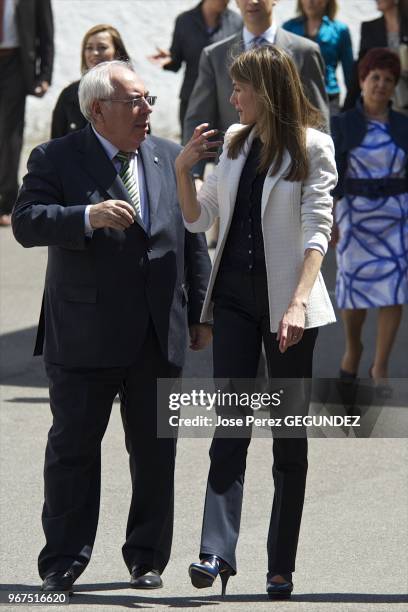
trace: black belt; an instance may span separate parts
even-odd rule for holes
[[[393,196],[404,193],[408,191],[408,183],[407,179],[403,178],[366,179],[355,179],[349,178],[345,180],[345,191],[348,195],[361,196],[371,199],[375,199],[388,196]]]

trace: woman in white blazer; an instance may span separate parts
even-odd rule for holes
[[[221,157],[213,175],[205,181],[197,198],[189,171],[199,159],[214,157],[220,142],[208,140],[217,133],[204,124],[196,128],[194,135],[175,161],[180,202],[187,230],[194,232],[207,231],[218,216],[220,220],[219,238],[201,320],[213,323],[214,378],[255,378],[263,340],[270,378],[311,378],[313,353],[318,327],[336,321],[320,270],[322,259],[327,249],[332,223],[332,191],[337,179],[332,139],[316,129],[319,125],[318,111],[311,106],[304,95],[296,68],[287,54],[274,46],[264,46],[244,52],[234,60],[230,71],[234,86],[231,101],[239,113],[241,123],[230,127],[226,134]],[[188,568],[193,585],[199,588],[209,587],[220,574],[223,594],[229,577],[236,573],[235,549],[239,532],[246,458],[250,437],[226,438],[218,429],[210,449],[211,462],[205,504],[199,563],[194,563]],[[270,598],[288,598],[293,590],[292,580],[303,505],[307,467],[307,438],[273,438],[275,492],[267,545],[268,553],[267,592]]]

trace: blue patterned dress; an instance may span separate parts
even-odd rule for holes
[[[373,199],[361,196],[346,195],[336,204],[336,219],[339,229],[340,237],[337,247],[337,265],[336,298],[339,309],[361,309],[408,303],[408,192],[401,194]],[[376,121],[368,121],[367,132],[362,143],[350,151],[348,162],[347,178],[362,179],[405,178],[406,153],[395,144],[390,135],[387,124]]]

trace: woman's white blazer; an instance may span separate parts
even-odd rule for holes
[[[335,186],[337,179],[333,142],[330,136],[314,129],[307,128],[307,148],[309,167],[308,178],[302,182],[288,182],[284,177],[290,163],[290,156],[286,150],[279,172],[271,176],[267,175],[264,182],[261,208],[269,303],[271,332],[277,332],[280,320],[287,309],[299,280],[306,248],[317,249],[324,255],[327,250],[333,220],[331,191]],[[201,211],[199,218],[193,223],[185,223],[185,227],[191,232],[207,231],[219,215],[220,221],[219,236],[209,283],[201,315],[201,322],[211,322],[213,306],[211,298],[214,284],[225,245],[233,214],[241,174],[255,134],[254,128],[250,133],[237,159],[229,159],[227,155],[228,141],[232,134],[243,127],[240,123],[231,126],[226,133],[223,151],[214,173],[207,178],[198,195]],[[305,328],[321,326],[335,321],[334,311],[320,272],[310,294],[307,306]]]

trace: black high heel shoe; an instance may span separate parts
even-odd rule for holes
[[[211,555],[202,559],[199,563],[192,563],[189,567],[189,574],[193,585],[197,588],[207,588],[212,586],[217,576],[219,575],[222,583],[222,591],[221,595],[224,596],[226,592],[226,587],[229,579],[235,572],[230,566],[219,557],[215,555]]]
[[[280,574],[285,581],[286,582],[277,582],[270,579],[267,580],[266,590],[268,595],[269,599],[289,599],[293,590],[292,574]]]

